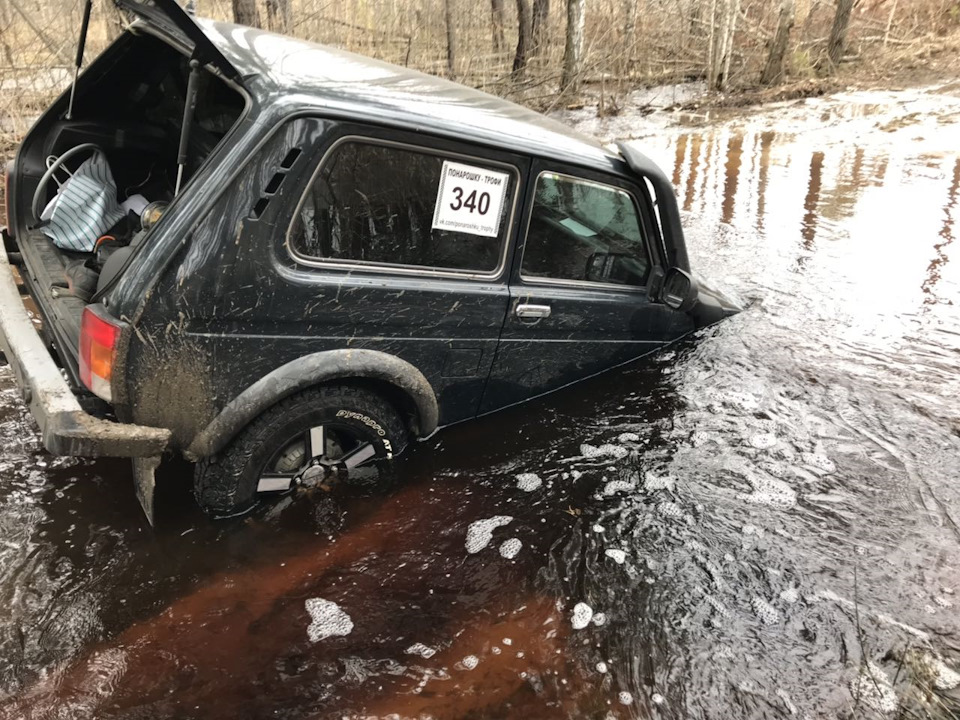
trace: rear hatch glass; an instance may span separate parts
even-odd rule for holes
[[[158,28],[193,49],[199,61],[217,68],[227,79],[240,82],[240,74],[215,46],[191,17],[179,5],[175,0],[115,0],[117,6],[132,15]]]

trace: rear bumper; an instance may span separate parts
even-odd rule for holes
[[[170,442],[170,430],[114,422],[95,417],[83,410],[34,326],[21,299],[5,249],[8,242],[6,227],[0,229],[0,346],[13,371],[24,399],[40,429],[44,447],[54,455],[82,456],[149,457],[160,455]]]

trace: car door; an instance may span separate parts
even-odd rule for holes
[[[409,362],[424,375],[438,396],[441,425],[477,415],[509,302],[508,274],[529,162],[527,157],[426,135],[367,125],[303,117],[286,122],[250,165],[251,175],[238,181],[196,236],[179,277],[195,274],[199,264],[210,272],[210,281],[179,284],[170,295],[174,307],[190,307],[193,321],[216,346],[215,354],[232,372],[216,374],[217,397],[228,399],[280,366],[313,353],[343,348],[362,348],[383,352]],[[501,190],[470,191],[470,182]]]
[[[619,177],[539,160],[533,164],[524,212],[524,238],[517,248],[509,289],[509,303],[498,349],[480,410],[488,412],[550,391],[641,356],[692,329],[690,318],[648,298],[648,284],[664,272],[651,206],[643,188]]]

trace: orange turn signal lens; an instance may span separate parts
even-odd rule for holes
[[[112,401],[112,392],[111,383],[117,343],[120,335],[120,328],[107,318],[101,306],[90,305],[84,308],[81,324],[79,355],[79,372],[81,381],[95,394],[108,402]]]

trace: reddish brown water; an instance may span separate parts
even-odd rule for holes
[[[57,460],[43,454],[6,368],[0,378],[0,718],[591,718],[956,717],[960,624],[960,265],[955,253],[960,182],[960,98],[925,90],[845,95],[764,109],[735,120],[692,125],[626,116],[599,123],[585,114],[567,118],[606,138],[633,137],[672,174],[685,215],[694,266],[745,302],[743,314],[646,362],[496,416],[446,430],[399,461],[385,483],[298,494],[241,521],[211,523],[192,508],[188,467],[167,469],[155,532],[142,523],[125,463]]]

